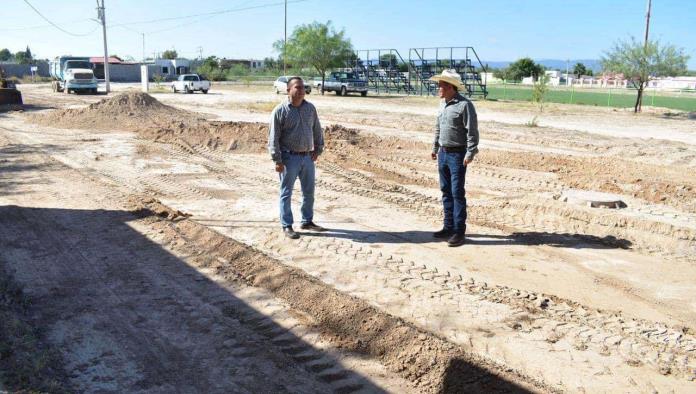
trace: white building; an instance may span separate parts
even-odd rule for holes
[[[696,90],[696,77],[679,76],[677,77],[667,77],[651,79],[648,83],[648,88],[671,90],[692,89]]]
[[[155,76],[160,76],[167,80],[172,80],[177,79],[179,75],[190,73],[191,61],[188,59],[178,58],[176,59],[155,59],[154,63],[148,64],[148,72],[151,78]]]

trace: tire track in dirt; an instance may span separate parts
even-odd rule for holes
[[[200,253],[196,264],[226,278],[240,278],[255,286],[269,289],[318,320],[316,328],[322,330],[324,339],[339,344],[344,348],[358,350],[379,358],[390,369],[401,374],[413,382],[424,392],[455,392],[447,386],[447,375],[452,373],[452,361],[461,359],[501,376],[509,377],[516,382],[532,383],[539,389],[549,388],[508,368],[470,354],[455,346],[414,328],[367,305],[363,301],[349,297],[295,269],[289,268],[229,239],[222,236],[203,226],[190,221],[166,222],[158,218],[158,225],[174,233],[164,235],[173,239],[186,239],[186,244],[179,247],[190,249],[193,245]],[[309,369],[319,371],[326,381],[339,382],[344,380],[344,374],[336,371],[307,349],[283,338],[266,325],[263,319],[255,319],[251,322],[262,332],[268,333],[270,340],[283,348],[286,353],[306,364]],[[471,365],[455,373],[461,377],[448,381],[463,390],[482,390],[496,392],[503,386],[514,392],[521,389],[483,377],[487,373]],[[155,212],[165,209],[153,202],[145,200],[145,205]],[[350,330],[345,328],[342,324],[351,324]]]
[[[277,258],[290,258],[302,256],[319,256],[323,262],[312,274],[322,276],[322,267],[338,266],[347,267],[366,264],[380,269],[386,277],[393,279],[388,283],[398,283],[399,289],[413,297],[434,297],[446,305],[446,309],[465,316],[473,316],[477,307],[467,296],[474,296],[476,300],[507,305],[514,309],[512,315],[525,316],[520,322],[513,322],[509,329],[525,332],[533,339],[536,335],[534,331],[543,333],[547,342],[554,343],[563,338],[579,352],[590,350],[607,357],[614,355],[628,365],[645,363],[658,373],[669,374],[687,379],[696,378],[696,342],[692,329],[675,329],[662,324],[624,317],[618,312],[607,312],[588,307],[558,297],[501,286],[491,285],[448,272],[439,272],[437,268],[426,262],[405,261],[401,258],[376,252],[365,246],[359,246],[353,242],[330,237],[302,237],[299,242],[290,244],[276,231],[265,229],[255,229],[250,236],[259,247]],[[427,310],[414,310],[416,321],[427,321],[430,317]]]

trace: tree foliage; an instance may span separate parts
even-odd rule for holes
[[[162,58],[165,59],[169,59],[171,60],[176,59],[178,58],[178,54],[176,50],[172,49],[173,50],[165,50],[162,54]]]
[[[601,64],[604,72],[619,73],[634,83],[637,88],[637,95],[634,112],[641,112],[643,93],[651,77],[675,76],[687,72],[686,64],[689,58],[684,52],[683,48],[678,48],[669,44],[662,45],[657,41],[649,41],[645,43],[639,42],[632,36],[629,40],[618,41],[611,49],[607,51],[601,59]]]
[[[335,31],[330,20],[325,24],[317,22],[302,25],[295,28],[292,34],[288,39],[287,46],[281,39],[274,44],[274,49],[281,54],[285,53],[287,62],[298,68],[309,66],[313,67],[322,77],[322,94],[326,72],[331,68],[343,66],[350,59],[353,54],[352,46],[350,40],[345,37],[345,30]]]
[[[27,46],[25,51],[19,51],[15,53],[14,57],[16,62],[20,64],[32,64],[34,61],[30,48]]]
[[[380,57],[379,61],[380,63],[380,67],[390,68],[394,68],[398,65],[397,57],[395,54],[391,53],[386,53],[388,54],[382,54]]]
[[[575,67],[574,65],[573,74],[574,74],[579,77],[583,75],[588,75],[586,66],[582,63],[576,63]]]
[[[0,50],[0,61],[8,61],[12,59],[13,59],[14,55],[8,50],[10,49],[4,48]]]
[[[542,73],[534,84],[532,92],[532,101],[538,105],[540,111],[543,111],[543,108],[545,97],[548,91],[548,85],[549,77],[544,73]]]
[[[215,56],[208,56],[196,70],[196,72],[210,80],[215,81],[220,81],[226,79],[226,73],[220,66],[219,59]]]
[[[507,68],[494,71],[494,77],[508,81],[521,81],[524,77],[528,77],[532,76],[535,80],[539,78],[539,76],[543,74],[544,70],[543,66],[534,62],[531,58],[522,58],[510,64]]]

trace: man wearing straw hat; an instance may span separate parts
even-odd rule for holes
[[[433,76],[430,80],[437,82],[439,97],[443,99],[437,119],[433,147],[431,158],[438,161],[439,180],[444,211],[444,227],[433,234],[435,238],[447,239],[448,246],[454,247],[462,245],[465,241],[466,221],[467,216],[466,207],[465,189],[464,185],[467,166],[472,162],[478,150],[479,135],[476,112],[472,102],[461,95],[465,89],[460,76],[455,70],[446,69],[439,75]]]

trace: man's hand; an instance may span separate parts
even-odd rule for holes
[[[432,160],[436,160],[437,158],[437,153],[431,153],[431,158]]]
[[[275,167],[275,171],[279,173],[282,173],[284,171],[284,167],[285,168],[283,163],[276,163]]]
[[[318,156],[319,155],[315,152],[312,152],[311,155],[311,159],[314,163],[317,160]]]
[[[466,166],[472,162],[474,160],[471,158],[465,158],[463,162],[464,165]]]

